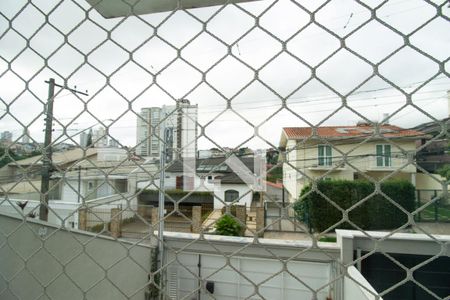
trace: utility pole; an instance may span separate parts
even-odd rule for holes
[[[49,197],[48,193],[49,189],[51,175],[53,167],[52,164],[52,149],[51,149],[53,125],[53,105],[55,93],[55,87],[68,90],[74,93],[83,95],[88,96],[87,91],[85,92],[78,91],[69,87],[56,84],[54,78],[50,78],[49,81],[44,81],[49,85],[48,94],[48,98],[46,108],[44,145],[42,162],[41,183],[40,203],[39,212],[39,216],[40,220],[47,221],[48,219],[48,203]]]
[[[77,203],[80,203],[81,193],[81,166],[78,166],[78,182],[77,193],[78,191],[77,199]],[[84,204],[84,201],[83,202]]]
[[[159,269],[162,269],[164,262],[164,245],[163,241],[164,223],[165,199],[165,193],[164,195],[165,185],[165,165],[167,157],[167,142],[170,134],[170,129],[164,126],[163,131],[163,140],[160,147],[161,151],[160,156],[160,185],[159,198],[158,211],[159,215],[158,219],[159,223],[158,238],[158,252],[160,257],[159,264]],[[163,286],[164,277],[161,271],[160,280],[160,286]],[[161,300],[163,294],[161,290],[159,295]]]
[[[181,154],[182,144],[181,146],[182,140],[182,135],[183,125],[182,127],[183,117],[182,106],[183,100],[179,99],[181,100],[177,100],[176,106],[177,118],[177,151],[175,157],[176,159],[180,159],[181,158]]]

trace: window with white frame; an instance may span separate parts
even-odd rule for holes
[[[331,166],[332,164],[332,150],[331,146],[327,145],[318,145],[318,165],[321,166]]]
[[[392,166],[391,151],[391,145],[387,144],[383,144],[381,145],[376,145],[376,166],[379,167],[387,167]]]

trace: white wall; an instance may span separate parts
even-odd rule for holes
[[[242,197],[234,204],[245,205],[249,209],[253,198],[253,191],[245,184],[219,184],[214,189],[214,209],[220,209],[225,206],[223,202],[225,202],[225,192],[228,190],[235,190],[239,192],[239,197]]]
[[[67,228],[78,228],[78,206],[76,203],[64,202],[57,200],[49,200],[48,223],[60,226],[63,222]],[[36,215],[36,218],[38,218],[40,201],[32,200],[25,200],[17,199],[18,201],[10,198],[10,202],[4,201],[0,206],[0,213],[5,213],[14,215],[18,217],[22,217],[20,213],[21,209],[15,204],[19,201],[23,202],[24,201],[28,202],[22,213],[26,215],[33,211]]]
[[[119,180],[124,180],[120,178],[116,179],[110,178],[108,181],[103,178],[82,178],[80,186],[80,194],[82,197],[78,198],[78,179],[72,179],[66,178],[62,184],[61,200],[67,202],[72,202],[74,203],[83,202],[83,196],[84,200],[90,200],[98,198],[110,196],[118,193],[119,187]],[[89,183],[92,183],[92,189],[89,190],[88,187]],[[113,184],[115,187],[114,189]]]
[[[377,298],[373,296],[378,294],[370,284],[354,266],[350,266],[347,270],[349,276],[344,276],[344,300],[356,300],[354,299],[362,300],[374,300],[376,299],[383,300],[383,298]]]
[[[72,202],[76,203],[78,200],[78,181],[76,180],[65,179],[62,184],[62,189],[61,200],[67,202]],[[85,195],[85,186],[84,184],[80,184],[80,195]]]
[[[431,174],[432,176],[425,174],[421,173],[417,173],[416,176],[416,189],[431,190],[443,190],[443,184],[446,180],[446,179],[437,174]]]
[[[296,141],[292,140],[288,140],[287,145],[287,151],[289,151],[286,156],[286,160],[292,165],[285,163],[283,165],[283,183],[287,190],[289,194],[289,199],[292,203],[294,198],[298,197],[300,190],[298,185],[298,181],[303,175],[296,170],[290,165],[296,166],[298,165],[297,158],[297,150],[292,150],[296,145]]]

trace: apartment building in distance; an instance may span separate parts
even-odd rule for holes
[[[8,131],[2,131],[0,135],[0,142],[5,145],[8,145],[12,143],[12,139],[13,135],[12,132]]]
[[[166,149],[168,160],[184,157],[195,157],[197,149],[196,137],[197,135],[197,127],[198,105],[194,105],[190,104],[189,100],[180,100],[176,105],[157,107],[142,108],[139,116],[137,119],[137,139],[136,154],[141,156],[155,159],[159,159],[160,155],[161,140],[163,139],[163,133],[167,128],[169,132],[167,139]]]

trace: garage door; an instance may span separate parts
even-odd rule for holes
[[[287,269],[283,271],[283,263],[277,260],[271,259],[240,257],[230,258],[229,265],[223,256],[196,254],[182,254],[178,255],[175,262],[171,263],[168,274],[168,293],[172,299],[253,299],[312,299],[313,294],[310,290],[317,290],[323,287],[317,294],[317,300],[326,299],[329,294],[329,286],[325,286],[330,282],[331,264],[325,263],[291,261],[286,264]],[[172,252],[168,259],[172,261],[176,258]],[[211,291],[206,290],[207,281]]]

